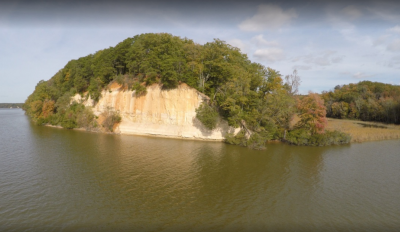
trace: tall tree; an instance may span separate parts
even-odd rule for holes
[[[296,126],[310,130],[311,134],[319,133],[323,133],[327,124],[326,113],[326,109],[324,105],[324,101],[319,95],[315,93],[309,92],[309,94],[298,101],[297,106],[299,113],[300,120]]]

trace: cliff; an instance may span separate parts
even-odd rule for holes
[[[196,114],[195,109],[204,101],[208,99],[208,97],[185,84],[180,84],[177,89],[166,90],[162,90],[159,85],[154,85],[147,87],[147,93],[138,97],[134,91],[124,90],[121,86],[114,83],[107,90],[103,90],[100,100],[95,104],[90,98],[82,103],[87,106],[91,106],[95,115],[99,115],[106,110],[113,110],[119,112],[122,119],[120,124],[116,127],[115,132],[123,134],[149,135],[166,137],[190,139],[213,140],[219,141],[224,139],[225,134],[229,131],[235,131],[239,130],[228,126],[227,122],[220,120],[217,128],[211,131],[205,128],[200,121],[195,118]],[[79,95],[75,95],[73,100],[82,101]]]

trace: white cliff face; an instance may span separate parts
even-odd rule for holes
[[[135,91],[124,91],[117,87],[110,90],[104,90],[98,103],[93,106],[93,111],[97,116],[108,109],[118,111],[122,118],[121,122],[115,131],[124,134],[148,135],[192,139],[217,140],[223,140],[225,135],[229,131],[237,131],[233,128],[229,127],[225,121],[220,120],[219,126],[212,131],[207,129],[195,118],[196,114],[195,110],[208,97],[185,84],[180,84],[177,89],[167,90],[162,90],[159,85],[154,85],[147,88],[147,94],[137,97]],[[92,101],[89,98],[84,104],[88,106],[93,105]],[[73,99],[79,100],[80,96]]]

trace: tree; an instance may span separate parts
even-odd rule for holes
[[[297,94],[298,92],[298,87],[299,87],[301,82],[300,78],[296,69],[294,69],[293,74],[285,76],[285,83],[288,88],[289,92],[292,96]]]
[[[206,102],[203,102],[196,110],[196,117],[207,129],[212,130],[216,128],[218,122],[219,116],[218,112],[215,107],[214,107],[210,105]]]
[[[319,133],[323,133],[327,123],[326,114],[326,110],[323,99],[319,95],[315,93],[309,92],[308,96],[303,97],[302,99],[297,101],[297,106],[299,113],[300,120],[295,127],[305,128],[309,130],[313,134]]]

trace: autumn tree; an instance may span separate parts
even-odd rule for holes
[[[313,134],[319,133],[323,133],[327,124],[326,114],[326,110],[323,99],[319,95],[315,93],[309,92],[309,94],[297,102],[297,106],[299,113],[300,120],[297,124],[296,127],[304,128],[309,130]]]
[[[327,117],[360,119],[367,121],[378,121],[388,123],[400,123],[400,86],[368,81],[363,81],[356,84],[351,84],[335,87],[334,90],[327,92],[323,92],[322,96],[325,101],[325,104],[327,108]]]

